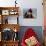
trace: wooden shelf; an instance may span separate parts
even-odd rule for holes
[[[1,44],[0,45],[5,46],[18,46],[19,41],[7,41],[3,42],[5,41],[1,42],[3,41],[0,42]]]
[[[6,43],[11,42],[9,43],[15,42],[19,42],[19,40],[14,40],[16,41],[9,40],[11,41],[2,41]]]
[[[16,25],[14,24],[0,24],[1,31],[6,28],[9,28],[13,30],[13,32],[15,28],[18,32],[20,28],[20,27],[17,23]]]
[[[13,30],[15,33],[15,28],[16,30],[17,34],[20,28],[19,24],[18,23],[19,10],[19,7],[0,7],[0,18],[1,22],[0,27],[0,32],[2,33],[4,29],[8,28],[9,29]],[[3,37],[1,37],[0,46],[18,46],[18,42],[19,42],[17,38],[17,42],[15,39],[15,41],[11,40],[7,41],[2,40]],[[17,15],[17,24],[8,24],[8,21],[6,21],[7,20],[7,16],[10,17],[8,16],[12,16],[16,17]],[[11,13],[9,12],[13,12],[13,14]],[[16,14],[14,13],[17,12]],[[4,19],[5,21],[3,22]],[[5,19],[6,16],[6,20]],[[6,11],[5,12],[5,10],[6,10]],[[7,12],[7,10],[8,10],[8,11]],[[3,12],[2,13],[2,11],[3,11]],[[14,21],[15,21],[15,20],[14,19]],[[7,23],[6,24],[6,22],[7,22]],[[1,36],[2,36],[2,35],[1,34]]]
[[[1,10],[4,10],[11,9],[9,10],[14,9],[18,9],[20,7],[0,7]]]
[[[1,24],[4,24],[6,21],[5,21],[5,17],[14,16],[14,17],[17,16],[17,24],[18,24],[18,16],[19,16],[19,7],[0,7],[0,15],[1,15]],[[14,13],[14,12],[17,12],[16,14],[11,14],[10,12],[13,12]],[[8,24],[8,18],[7,18],[7,24]],[[3,13],[2,11],[4,11]],[[7,10],[9,10],[7,11]],[[3,22],[5,22],[3,23]],[[4,21],[3,21],[4,20]]]

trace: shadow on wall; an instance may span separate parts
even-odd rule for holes
[[[19,37],[20,41],[21,41],[23,37],[25,32],[28,28],[32,28],[37,34],[37,36],[40,42],[42,43],[43,41],[43,33],[42,26],[21,26],[20,28]]]

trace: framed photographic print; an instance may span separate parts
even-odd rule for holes
[[[2,10],[2,15],[9,15],[9,10]]]
[[[10,10],[9,13],[11,15],[16,15],[18,12],[15,10]]]
[[[9,13],[10,15],[14,15],[14,10],[10,10]]]
[[[23,14],[24,18],[37,18],[37,9],[33,8],[35,9],[31,8],[24,8],[23,10]]]

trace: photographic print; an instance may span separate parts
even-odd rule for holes
[[[2,10],[2,15],[9,15],[9,10]]]
[[[37,18],[37,9],[35,8],[24,8],[23,10],[23,14],[24,18]]]

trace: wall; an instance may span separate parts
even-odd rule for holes
[[[20,0],[22,1],[19,1],[21,5],[22,9],[21,7],[21,12],[24,12],[22,11],[24,7],[25,8],[31,8],[29,7],[34,8],[38,9],[37,10],[37,18],[35,19],[24,19],[22,15],[24,14],[20,14],[20,18],[21,22],[20,20],[20,25],[25,26],[42,26],[43,24],[43,9],[41,8],[43,8],[42,4],[42,0],[26,0],[28,1],[24,0],[26,1]]]
[[[42,6],[42,0],[17,0],[18,6],[20,7],[20,10],[19,11],[20,11],[20,17],[19,20],[20,21],[19,23],[21,26],[43,26],[43,6]],[[25,19],[23,18],[23,8],[36,8],[37,9],[37,18],[36,19]],[[14,2],[15,0],[10,0],[8,1],[8,0],[0,0],[0,6],[4,7],[5,6],[5,7],[8,6],[9,7],[9,6],[14,6],[15,4]],[[20,11],[21,10],[21,11]]]

